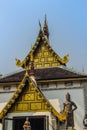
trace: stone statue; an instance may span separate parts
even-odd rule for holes
[[[73,130],[74,126],[74,113],[73,113],[77,108],[76,104],[72,101],[71,102],[70,95],[68,92],[66,95],[66,100],[63,105],[64,105],[63,108],[64,111],[65,109],[66,113],[66,129],[68,129],[68,127],[72,127]]]
[[[83,120],[83,124],[86,129],[87,127],[87,115],[86,113]]]
[[[29,123],[29,119],[30,118],[26,117],[26,121],[24,122],[23,129],[26,130],[31,130],[30,121]]]

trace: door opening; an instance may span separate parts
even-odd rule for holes
[[[30,126],[31,124],[31,130],[46,130],[46,123],[47,125],[46,120],[46,116],[29,116]],[[23,130],[23,126],[26,119],[26,117],[14,117],[13,120],[13,130]]]

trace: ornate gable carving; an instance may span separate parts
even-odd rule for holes
[[[35,85],[34,83],[30,81],[31,82],[27,84],[25,89],[22,94],[16,102],[15,105],[11,110],[11,112],[31,112],[40,111],[38,112],[43,111],[49,111],[50,109],[50,104],[49,106],[47,102],[44,98],[43,95],[40,91]]]
[[[18,112],[18,113],[25,112],[35,112],[39,111],[37,112],[50,111],[52,113],[61,121],[65,120],[66,118],[65,114],[59,114],[51,104],[49,101],[44,95],[37,85],[36,82],[34,82],[32,78],[30,78],[27,71],[26,70],[26,74],[25,74],[23,79],[21,83],[19,85],[17,90],[14,94],[10,100],[3,109],[1,113],[0,114],[0,119],[2,119],[9,111],[9,113],[13,113]]]
[[[54,53],[50,47],[47,42],[45,44],[43,41],[39,48],[37,48],[37,50],[35,54],[34,55],[34,62],[35,68],[46,67],[59,66],[61,64],[57,59],[57,58]]]
[[[29,65],[31,58],[30,60],[31,54],[33,54],[34,62],[35,62],[35,66],[36,68],[45,67],[50,67],[55,66],[66,65],[66,64],[69,60],[69,55],[67,55],[62,58],[57,54],[55,52],[52,48],[49,43],[49,38],[48,27],[46,23],[46,18],[45,20],[44,31],[43,31],[40,23],[40,28],[38,36],[35,43],[33,47],[30,51],[29,53],[22,62],[18,59],[16,59],[16,65],[21,67],[26,68],[26,67],[28,68],[31,66]]]

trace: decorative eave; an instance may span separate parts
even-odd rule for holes
[[[33,57],[33,54],[39,44],[39,42],[42,35],[43,37],[43,32],[39,21],[40,28],[38,36],[36,41],[33,47],[29,53],[28,54],[23,61],[21,61],[18,59],[16,59],[16,65],[19,67],[26,68],[28,66],[29,69],[29,65],[28,65],[31,59],[30,60],[31,54]]]
[[[65,113],[61,114],[56,111],[56,110],[45,96],[34,81],[33,82],[32,78],[30,78],[27,71],[26,72],[26,73],[23,79],[19,85],[16,92],[15,92],[10,100],[3,109],[1,113],[0,114],[0,119],[2,120],[4,117],[16,102],[16,101],[24,89],[26,85],[26,82],[29,81],[31,86],[33,86],[34,90],[39,94],[40,94],[41,98],[42,96],[43,101],[46,105],[48,107],[47,111],[51,112],[52,114],[58,118],[58,120],[63,121],[66,119]]]
[[[20,93],[21,93],[23,88],[24,88],[25,84],[26,78],[29,78],[29,76],[27,72],[26,73],[23,79],[19,85],[17,91],[15,91],[11,99],[10,100],[3,109],[0,114],[0,119],[1,119],[5,116],[8,111],[12,106],[15,102],[17,98],[18,98]]]
[[[69,60],[69,55],[66,55],[62,58],[53,50],[49,43],[49,39],[47,37],[44,33],[42,29],[41,25],[39,22],[40,28],[39,33],[37,37],[36,41],[34,45],[28,54],[23,61],[21,61],[18,59],[16,59],[16,65],[23,68],[27,68],[25,67],[29,68],[29,65],[31,54],[34,56],[35,51],[39,50],[38,49],[38,45],[39,46],[43,43],[39,42],[42,40],[44,45],[45,46],[49,49],[47,50],[52,53],[56,60],[59,64],[60,65],[64,65],[64,67]]]

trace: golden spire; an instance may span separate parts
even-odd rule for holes
[[[45,37],[46,35],[49,40],[49,32],[47,23],[46,16],[45,14],[44,26],[43,29]]]
[[[40,21],[39,20],[40,31],[39,32],[39,36],[42,36],[43,33]]]

